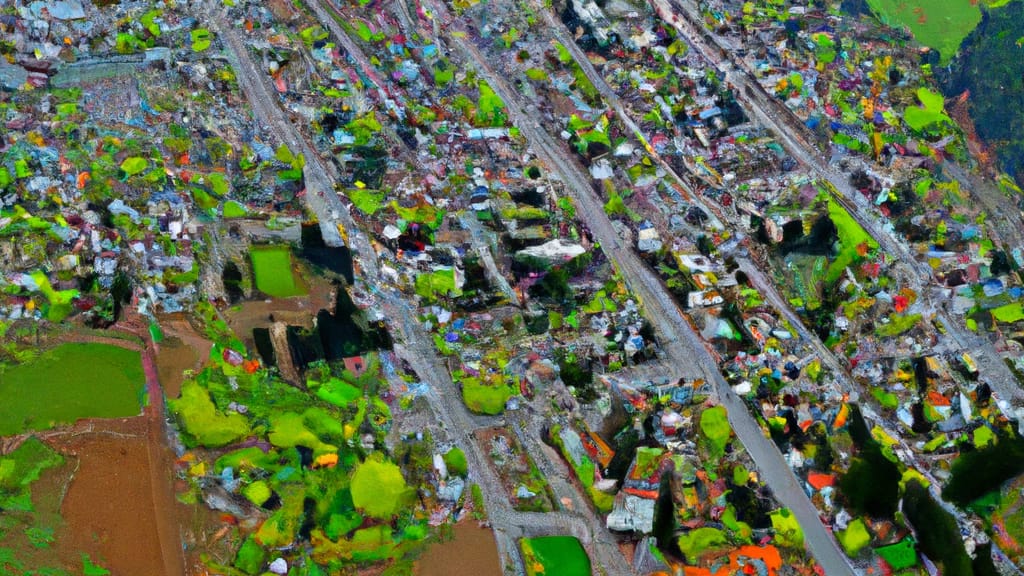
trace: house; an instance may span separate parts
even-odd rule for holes
[[[347,357],[343,359],[345,369],[350,372],[358,378],[364,374],[367,368],[367,361],[361,356],[356,356],[352,357]]]

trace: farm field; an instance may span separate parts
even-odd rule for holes
[[[44,352],[32,362],[0,371],[0,397],[5,399],[0,405],[0,436],[16,434],[29,430],[52,429],[55,425],[72,423],[81,418],[109,418],[133,416],[139,414],[144,386],[144,375],[139,353],[111,345],[91,343],[67,343]]]

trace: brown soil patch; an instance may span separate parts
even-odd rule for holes
[[[473,521],[464,521],[454,525],[454,539],[430,547],[415,564],[414,576],[499,576],[503,573],[493,532],[485,528],[481,528]]]
[[[256,349],[252,334],[253,328],[268,328],[275,322],[283,322],[288,325],[311,328],[316,314],[322,309],[333,310],[335,301],[336,288],[325,278],[307,273],[305,268],[301,268],[303,281],[309,288],[308,295],[285,298],[273,298],[244,301],[223,310],[222,315],[235,334],[251,349]]]
[[[183,372],[188,369],[199,371],[208,359],[212,344],[205,336],[197,332],[184,314],[160,315],[158,321],[165,336],[164,341],[159,344],[155,358],[159,381],[165,397],[171,399],[178,397],[184,379]]]
[[[187,345],[178,337],[172,335],[159,344],[159,352],[156,356],[156,361],[159,380],[164,393],[167,398],[177,398],[180,394],[181,386],[184,379],[183,374],[185,370],[196,370],[203,364],[203,359],[199,357],[199,351]]]
[[[183,576],[184,570],[177,519],[182,507],[176,504],[172,492],[173,460],[161,437],[150,438],[152,428],[145,418],[90,421],[80,424],[78,432],[51,438],[51,445],[70,459],[77,458],[77,468],[60,508],[65,523],[56,534],[60,559],[66,566],[81,566],[80,555],[83,551],[114,574]]]

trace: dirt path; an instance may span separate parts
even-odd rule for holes
[[[184,370],[191,370],[197,371],[202,367],[204,360],[209,355],[188,345],[176,336],[165,337],[160,344],[160,349],[156,357],[157,375],[166,398],[177,398],[180,394],[181,387],[184,380]]]
[[[150,401],[144,411],[147,424],[149,466],[152,503],[156,516],[156,525],[165,576],[184,576],[184,560],[179,529],[175,523],[177,502],[174,497],[174,459],[169,447],[168,437],[170,432],[167,425],[164,393],[160,386],[154,354],[154,345],[152,341],[147,341],[147,345],[142,354],[142,358]]]

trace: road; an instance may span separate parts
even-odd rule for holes
[[[763,477],[780,502],[794,513],[804,530],[806,546],[829,575],[854,574],[844,554],[821,522],[818,514],[775,445],[764,434],[741,400],[736,396],[718,370],[715,358],[686,320],[661,282],[618,237],[589,179],[572,156],[543,129],[537,120],[529,116],[519,94],[510,88],[505,77],[494,72],[472,41],[451,44],[464,52],[480,74],[505,103],[510,118],[545,163],[561,177],[576,204],[579,220],[586,223],[608,257],[616,266],[645,308],[645,314],[661,333],[663,349],[668,357],[677,362],[693,362],[699,364],[707,381],[714,383],[721,402],[727,409],[733,429],[756,463]],[[445,30],[465,33],[470,38],[475,37],[457,20],[443,19],[452,21]],[[438,2],[433,2],[437,14],[446,14],[446,8]]]
[[[404,110],[387,91],[386,85],[378,76],[373,65],[362,50],[341,27],[329,11],[323,7],[319,0],[308,0],[304,2],[312,9],[318,19],[330,32],[334,39],[338,41],[348,57],[357,67],[363,78],[369,80],[373,86],[378,102],[384,105],[387,111],[393,113],[400,119],[404,119],[405,114]],[[408,145],[392,128],[391,123],[384,122],[382,131],[398,146],[392,150],[392,156],[400,156],[402,160],[412,165],[416,165],[414,152]],[[332,10],[338,13],[337,7],[329,0],[325,0]]]
[[[569,35],[561,22],[545,7],[534,1],[534,8],[543,15],[547,26],[545,30],[567,49],[575,62],[598,91],[602,98],[615,112],[617,117],[633,134],[644,147],[650,157],[656,161],[677,184],[676,188],[684,199],[700,206],[711,219],[710,227],[720,229],[724,227],[716,215],[705,206],[689,181],[683,177],[649,145],[649,138],[643,132],[623,105],[617,94],[593,66],[586,55]]]
[[[221,26],[220,22],[224,17],[217,7],[207,3],[210,25],[217,37],[223,40],[225,55],[234,70],[240,86],[256,117],[265,126],[294,153],[302,153],[307,160],[304,170],[306,190],[305,198],[310,208],[318,217],[323,239],[328,246],[338,247],[346,245],[331,216],[332,211],[348,213],[334,192],[333,183],[323,168],[319,155],[286,117],[279,105],[279,95],[269,84],[269,77],[254,64],[237,30],[230,26]]]
[[[519,299],[506,278],[499,270],[495,262],[490,248],[491,243],[486,237],[479,220],[473,214],[467,215],[463,214],[460,218],[463,227],[470,232],[472,245],[484,263],[484,268],[492,283],[508,298],[510,303],[514,304],[518,303]]]
[[[304,171],[307,189],[305,199],[311,210],[318,216],[326,244],[333,246],[344,245],[338,225],[347,230],[353,258],[357,260],[361,272],[356,282],[378,298],[392,331],[399,343],[395,349],[429,385],[428,401],[440,420],[451,430],[471,432],[493,422],[471,415],[461,401],[461,393],[437,355],[431,337],[416,319],[416,314],[401,293],[392,289],[385,291],[378,288],[386,285],[381,279],[376,255],[366,234],[362,232],[333,190],[332,177],[337,180],[338,174],[333,164],[325,163],[305,139],[298,128],[287,120],[278,104],[277,95],[270,89],[267,76],[255,67],[235,29],[221,26],[218,18],[211,18],[211,29],[224,40],[228,60],[236,71],[239,82],[258,119],[274,130],[276,135],[292,149],[302,151],[307,159]],[[546,534],[573,534],[591,549],[596,566],[610,574],[631,574],[630,568],[616,548],[607,546],[593,546],[594,538],[606,538],[602,523],[595,527],[593,521],[577,512],[523,513],[512,510],[503,488],[478,444],[469,437],[459,443],[464,447],[474,480],[481,485],[489,518],[498,535],[503,554],[522,572],[522,561],[513,542],[523,535]],[[325,19],[324,10],[317,5],[315,12]]]
[[[808,137],[806,126],[780,101],[766,93],[741,60],[738,65],[729,57],[730,51],[725,43],[699,26],[699,14],[689,0],[649,0],[661,18],[670,24],[710,63],[726,64],[725,77],[735,88],[737,101],[751,117],[773,132],[785,150],[817,177],[831,183],[835,190],[833,195],[880,245],[883,251],[898,261],[907,271],[911,286],[918,294],[925,295],[927,287],[931,282],[931,269],[889,232],[869,201],[849,184],[848,178],[829,165]],[[1024,403],[1024,394],[1013,375],[988,340],[973,334],[967,334],[939,305],[933,311],[957,347],[970,352],[998,397],[1016,407]],[[712,47],[705,38],[717,43]]]
[[[373,84],[379,99],[383,102],[391,101],[390,97],[385,90],[385,83],[381,81],[369,60],[358,45],[341,29],[333,15],[322,6],[319,1],[308,1],[304,3],[311,8],[321,24],[325,25],[345,51],[347,55],[358,67],[361,74]],[[328,4],[336,11],[335,6],[328,0]]]
[[[994,228],[998,239],[1011,253],[1014,248],[1024,249],[1024,219],[1021,212],[1015,205],[1014,199],[1009,198],[999,191],[994,184],[981,176],[967,173],[960,165],[952,161],[947,161],[942,165],[948,175],[959,182],[962,190],[968,190],[984,206],[989,234]]]

